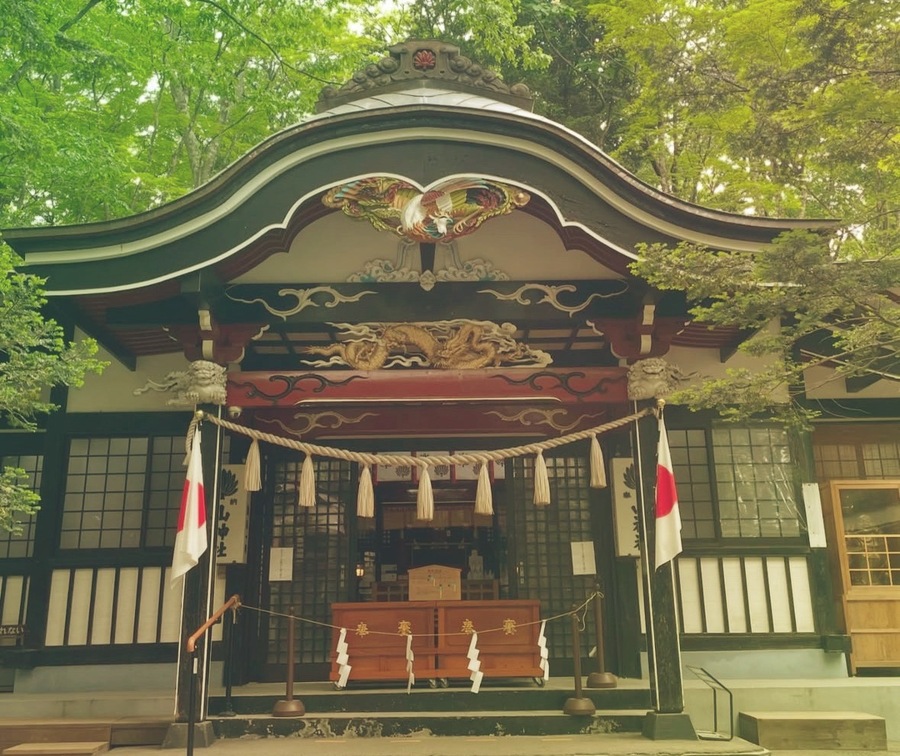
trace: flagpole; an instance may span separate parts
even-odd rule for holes
[[[215,611],[216,575],[217,571],[216,540],[220,494],[220,470],[222,458],[222,444],[223,432],[221,426],[208,423],[207,433],[204,435],[205,449],[213,449],[212,453],[207,452],[204,456],[204,478],[207,482],[207,519],[210,532],[208,553],[206,602],[203,622]],[[212,654],[211,636],[203,646],[202,675],[200,679],[200,699],[201,721],[206,720],[208,714],[209,692],[209,682]],[[218,419],[222,418],[223,407],[219,405],[211,405],[204,409],[205,413],[215,415]]]
[[[199,640],[195,654],[187,654],[186,640],[205,622],[212,612],[215,584],[214,532],[218,497],[218,467],[222,432],[221,427],[213,423],[200,423],[194,432],[200,436],[202,481],[208,481],[208,485],[202,486],[203,496],[202,505],[205,512],[206,546],[203,552],[194,556],[195,567],[187,569],[181,578],[181,617],[176,672],[174,723],[170,726],[163,743],[164,748],[184,747],[187,742],[191,699],[201,704],[192,735],[199,748],[209,746],[216,739],[211,724],[207,719],[209,665],[212,645],[206,637]],[[204,405],[196,409],[211,415],[221,415],[221,407],[214,405]]]
[[[635,427],[636,441],[635,456],[638,468],[639,490],[642,497],[641,515],[643,540],[642,547],[643,576],[644,580],[649,671],[653,696],[654,710],[646,715],[642,731],[644,736],[651,739],[669,739],[696,740],[697,736],[690,718],[684,711],[683,681],[676,594],[672,559],[656,567],[656,486],[659,472],[650,480],[643,478],[644,460],[653,461],[655,470],[660,444],[654,445],[649,438],[641,437],[639,420]],[[649,502],[653,502],[652,511],[648,512]],[[658,403],[660,413],[663,403]]]

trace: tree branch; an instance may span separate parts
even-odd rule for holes
[[[273,55],[280,65],[297,73],[323,84],[336,85],[338,82],[331,81],[315,75],[305,70],[296,67],[286,61],[270,43],[246,25],[225,8],[214,0],[198,0],[198,2],[204,3],[215,8],[227,18],[246,33],[251,36],[259,42]]]

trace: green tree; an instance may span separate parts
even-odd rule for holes
[[[819,362],[837,368],[837,377],[871,374],[897,381],[897,367],[890,358],[898,348],[897,302],[888,292],[900,284],[900,66],[900,5],[896,1],[772,0],[697,3],[686,0],[612,0],[592,7],[608,31],[600,46],[623,54],[636,83],[634,96],[625,108],[626,122],[613,155],[650,184],[689,201],[734,212],[770,216],[835,218],[835,233],[829,241],[814,235],[790,235],[753,257],[690,247],[648,248],[633,269],[659,288],[685,290],[695,305],[694,317],[712,325],[736,326],[758,334],[741,348],[761,358],[762,370],[737,372],[680,395],[694,407],[711,407],[737,418],[768,408],[802,422],[810,413],[796,404],[778,405],[779,387],[793,390],[802,383],[803,369]]]
[[[713,325],[737,326],[754,335],[741,344],[741,349],[760,359],[761,369],[729,369],[725,378],[709,379],[678,392],[672,399],[698,409],[714,409],[727,418],[745,419],[765,410],[792,424],[803,425],[816,413],[799,398],[805,371],[815,364],[835,368],[834,377],[841,379],[864,376],[900,381],[900,308],[890,291],[900,280],[900,258],[895,254],[878,259],[836,261],[827,240],[806,231],[782,235],[773,245],[755,254],[725,253],[685,244],[674,248],[657,245],[646,247],[632,269],[658,288],[684,291],[694,303],[692,314],[698,321]]]
[[[18,258],[8,246],[0,242],[0,417],[10,427],[35,431],[39,417],[57,408],[47,399],[49,390],[55,386],[81,386],[87,372],[100,372],[107,364],[95,358],[98,345],[89,339],[67,343],[61,326],[51,319],[46,318],[42,310],[46,303],[42,291],[43,281],[37,277],[17,271]],[[19,518],[33,513],[38,508],[38,496],[26,485],[27,474],[19,468],[5,467],[0,474],[0,530],[17,532]]]
[[[614,149],[619,145],[619,133],[623,126],[624,109],[633,93],[633,77],[620,50],[600,45],[606,34],[604,23],[590,11],[589,0],[568,0],[564,2],[549,2],[545,0],[523,0],[518,10],[517,23],[533,30],[532,43],[546,54],[547,65],[527,70],[516,70],[504,64],[500,69],[507,81],[522,81],[530,87],[535,97],[535,111],[561,123],[587,138],[606,151]]]
[[[422,39],[438,39],[459,45],[465,53],[483,65],[515,71],[546,68],[550,58],[535,41],[535,26],[521,18],[523,0],[414,0],[400,10],[395,20],[397,30],[403,36]]]
[[[898,173],[898,113],[900,109],[900,5],[894,0],[883,2],[832,0],[770,0],[697,3],[686,0],[615,0],[592,6],[608,30],[600,46],[617,50],[625,57],[638,86],[627,108],[628,124],[614,156],[648,182],[682,198],[729,211],[788,217],[831,217],[845,222],[848,228],[864,224],[882,228],[895,227],[900,180]]]
[[[372,14],[367,0],[199,0],[189,3],[166,0],[60,0],[48,4],[27,0],[0,0],[0,14],[5,19],[0,32],[0,226],[76,223],[131,215],[173,199],[200,185],[271,134],[311,113],[319,91],[325,83],[342,82],[374,51],[384,46],[352,31],[353,23]]]

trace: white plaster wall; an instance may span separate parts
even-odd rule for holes
[[[881,380],[859,391],[852,393],[846,391],[844,379],[836,374],[834,370],[826,367],[812,367],[805,372],[805,379],[807,396],[812,399],[895,399],[900,398],[900,382],[887,380]]]
[[[396,259],[399,238],[390,232],[377,231],[367,220],[350,218],[340,213],[333,213],[305,227],[295,238],[288,252],[271,256],[258,266],[236,280],[235,283],[328,283],[345,282],[351,274],[362,270],[366,261],[374,259]]]
[[[900,381],[881,380],[859,391],[852,393],[847,392],[843,378],[839,377],[832,368],[816,366],[805,370],[805,387],[807,396],[812,399],[900,399]],[[717,350],[701,350],[674,346],[664,358],[669,362],[676,365],[686,374],[697,373],[692,380],[696,381],[702,378],[713,378],[724,377],[728,368],[741,368],[758,369],[760,363],[759,359],[738,350],[724,363],[720,362]],[[786,387],[780,391],[779,399],[783,401],[787,399]]]
[[[370,260],[385,259],[399,263],[400,238],[389,232],[376,230],[367,220],[350,218],[340,213],[333,213],[309,225],[298,234],[287,253],[273,255],[253,270],[236,279],[235,283],[344,283],[352,274],[361,272]],[[488,220],[474,233],[457,240],[458,255],[463,262],[477,258],[489,261],[512,280],[549,280],[613,278],[619,277],[580,250],[567,250],[553,230],[541,221],[521,211]],[[415,246],[405,265],[415,270],[420,269],[417,250]],[[438,246],[435,268],[443,268],[450,262]]]
[[[67,406],[67,412],[104,412],[185,411],[185,407],[172,407],[165,405],[171,394],[151,391],[135,396],[134,390],[143,387],[149,380],[162,381],[169,372],[186,370],[189,363],[181,352],[165,355],[138,358],[136,371],[130,371],[101,348],[99,357],[111,362],[102,374],[87,376],[84,387],[70,390]],[[84,338],[83,334],[76,332],[76,339]]]
[[[685,375],[690,376],[688,381],[685,385],[695,384],[707,379],[724,378],[728,369],[743,369],[758,370],[761,364],[766,364],[757,357],[753,357],[740,350],[734,352],[725,363],[721,362],[718,349],[702,349],[673,346],[663,358],[668,362],[677,366]],[[788,397],[787,386],[779,388],[774,397],[777,401],[787,401]]]
[[[557,234],[547,225],[536,218],[520,211],[489,220],[475,233],[459,240],[460,257],[464,260],[474,258],[483,258],[491,261],[499,269],[508,274],[511,280],[531,281],[575,279],[573,280],[619,278],[620,276],[599,263],[583,251],[566,248]]]

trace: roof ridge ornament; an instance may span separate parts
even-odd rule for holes
[[[507,85],[497,73],[460,54],[459,47],[439,40],[409,40],[388,49],[388,55],[356,72],[349,81],[339,87],[329,86],[321,90],[317,107],[318,112],[358,99],[375,90],[384,92],[402,90],[417,86],[428,86],[429,81],[443,88],[489,95],[492,98],[530,110],[533,104],[531,93],[526,84]]]

